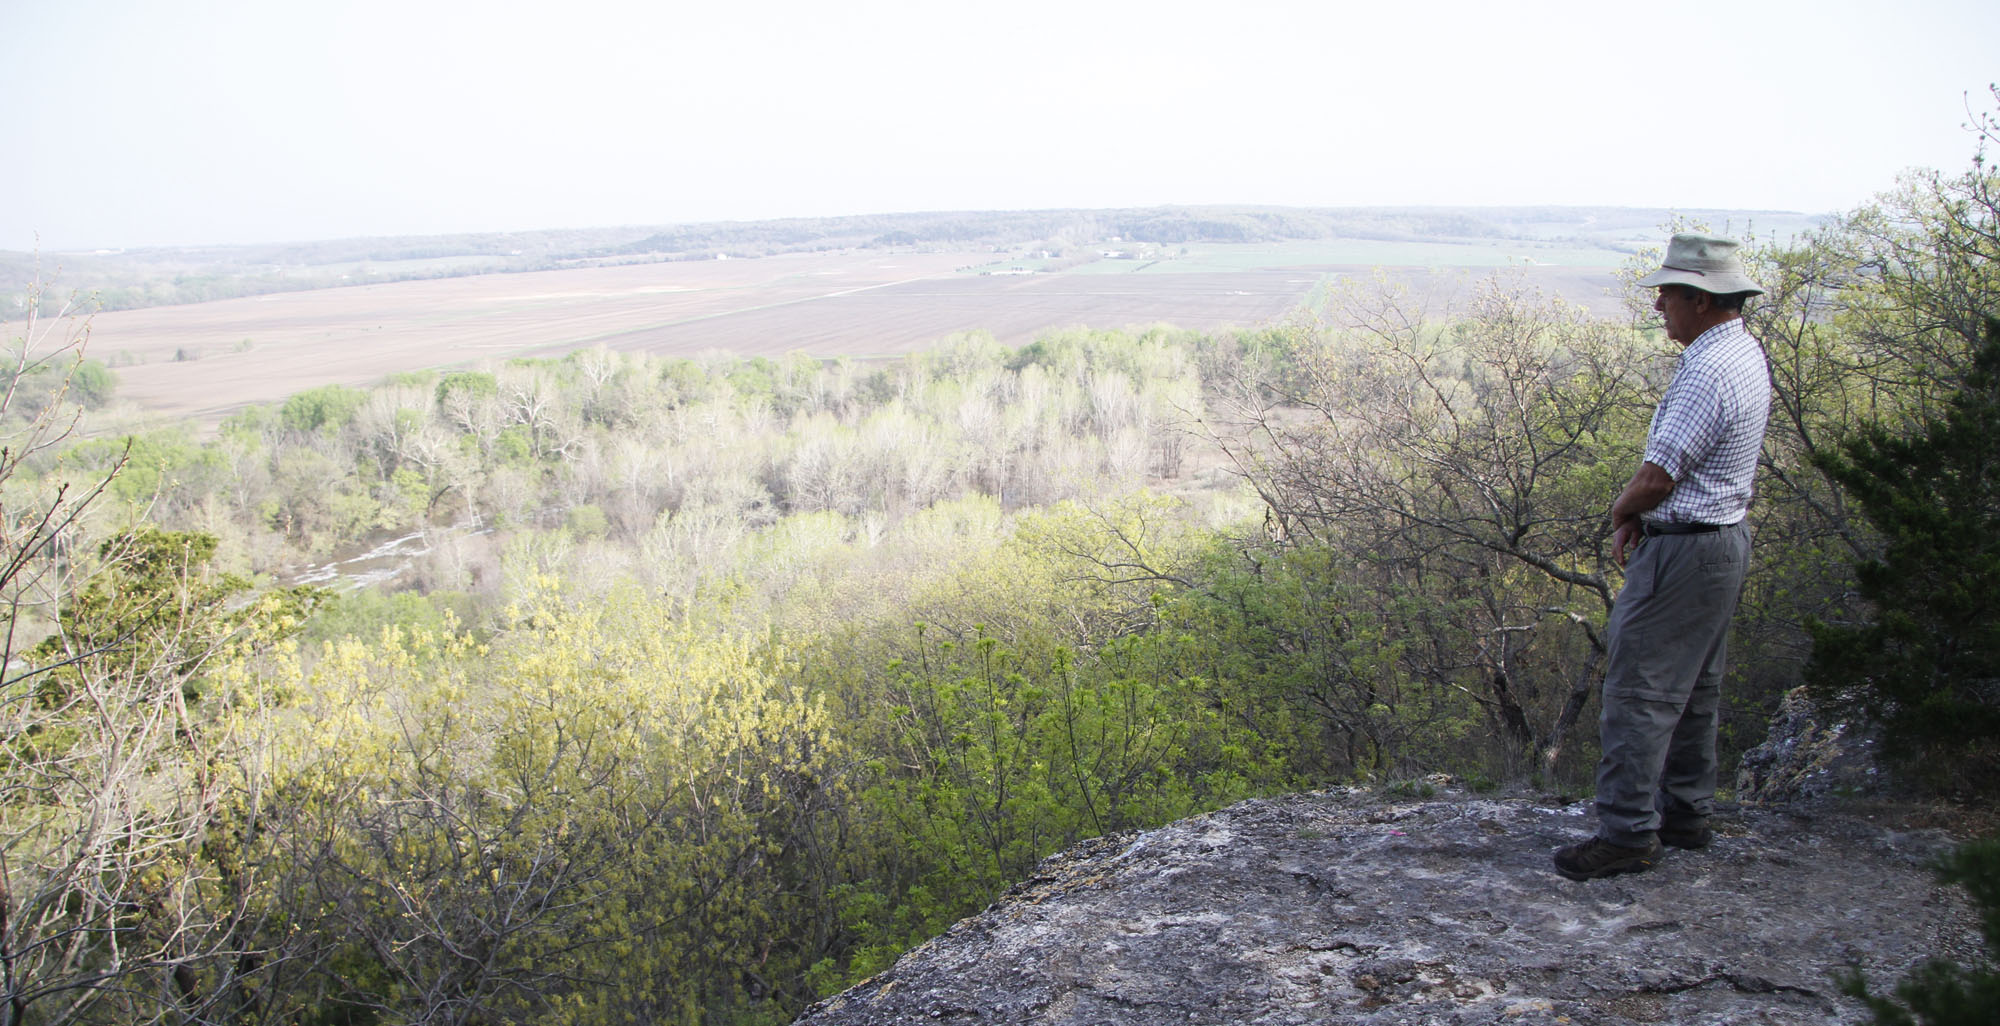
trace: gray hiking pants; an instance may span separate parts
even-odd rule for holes
[[[1608,661],[1602,699],[1601,738],[1603,755],[1597,773],[1598,836],[1611,843],[1634,847],[1647,845],[1664,818],[1683,821],[1710,814],[1717,778],[1716,734],[1729,626],[1742,590],[1750,552],[1748,525],[1739,523],[1708,533],[1649,536],[1629,560],[1624,584],[1608,621]]]

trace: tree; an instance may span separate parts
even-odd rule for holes
[[[1599,630],[1615,598],[1605,546],[1607,502],[1634,465],[1653,393],[1633,334],[1493,284],[1467,315],[1445,322],[1427,320],[1395,296],[1347,295],[1316,324],[1300,326],[1288,341],[1290,374],[1240,394],[1239,435],[1218,437],[1271,510],[1272,530],[1287,545],[1328,547],[1336,552],[1343,572],[1305,579],[1335,582],[1350,596],[1373,593],[1361,606],[1382,611],[1378,627],[1341,630],[1341,637],[1379,637],[1399,645],[1405,674],[1430,688],[1456,690],[1480,704],[1500,734],[1538,771],[1554,770],[1597,679],[1605,647]]]
[[[1843,326],[1872,358],[1855,370],[1866,383],[1900,392],[1901,409],[1891,411],[1906,425],[1931,413],[1969,369],[2000,290],[2000,176],[1987,158],[1986,146],[2000,144],[2000,85],[1988,87],[1995,109],[1974,113],[1970,125],[1978,144],[1969,170],[1952,176],[1933,170],[1910,173],[1895,189],[1842,219],[1837,231],[1823,241],[1850,271],[1852,285],[1842,298]]]
[[[780,878],[781,861],[837,751],[822,705],[780,679],[781,663],[747,639],[718,635],[687,624],[675,606],[627,589],[592,604],[566,605],[545,579],[486,648],[457,633],[387,629],[373,641],[347,639],[326,649],[282,732],[273,785],[293,810],[279,841],[293,889],[279,929],[305,930],[327,947],[317,979],[339,1014],[431,1023],[692,1021],[761,1000],[800,966],[785,964],[788,923],[807,914]],[[286,1017],[312,1011],[313,987],[294,986],[274,999],[296,1003]]]
[[[340,385],[328,385],[293,394],[280,408],[279,418],[284,427],[295,432],[336,432],[345,427],[367,402],[368,392]]]
[[[202,1019],[231,991],[239,929],[249,908],[226,899],[227,875],[211,858],[213,841],[243,778],[231,715],[236,696],[214,676],[264,625],[266,641],[295,625],[301,608],[281,595],[242,603],[242,582],[210,571],[213,538],[147,529],[120,531],[96,546],[86,544],[86,514],[124,467],[123,457],[82,481],[32,480],[26,464],[64,440],[78,423],[57,385],[54,398],[0,445],[0,611],[4,611],[4,671],[0,671],[0,1024]],[[83,329],[50,332],[31,309],[26,335],[17,341],[16,366],[80,361]]]
[[[1885,726],[1893,753],[1938,776],[1951,770],[1984,791],[1994,790],[2000,754],[2000,618],[1993,614],[1992,598],[2000,589],[2000,319],[1988,318],[1986,341],[1955,395],[1907,436],[1873,424],[1816,462],[1847,490],[1884,543],[1879,556],[1856,566],[1859,592],[1873,609],[1873,622],[1814,626],[1814,651],[1806,673],[1808,683],[1835,704],[1863,709]]]

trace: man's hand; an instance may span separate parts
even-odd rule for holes
[[[1612,537],[1614,562],[1622,569],[1626,564],[1626,552],[1628,547],[1635,550],[1643,540],[1643,528],[1641,522],[1635,517],[1627,520],[1617,526]]]
[[[1643,462],[1614,502],[1611,511],[1614,528],[1613,543],[1613,559],[1621,569],[1625,566],[1627,548],[1635,549],[1643,538],[1643,530],[1639,515],[1658,506],[1673,490],[1675,481],[1664,469],[1653,463]]]

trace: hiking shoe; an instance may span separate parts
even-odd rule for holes
[[[1714,838],[1714,832],[1705,818],[1663,823],[1658,832],[1659,842],[1665,846],[1693,850],[1707,848]]]
[[[1659,841],[1653,840],[1645,847],[1624,847],[1594,837],[1589,840],[1561,848],[1553,856],[1556,871],[1568,879],[1580,881],[1648,870],[1657,862],[1663,850]]]

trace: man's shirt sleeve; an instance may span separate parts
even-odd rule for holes
[[[1717,383],[1704,367],[1689,366],[1673,380],[1660,405],[1650,432],[1644,459],[1658,466],[1678,483],[1718,445],[1724,427],[1723,402]]]

